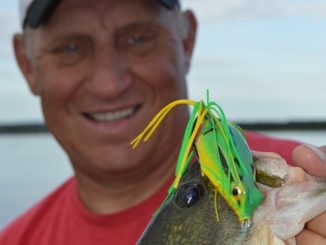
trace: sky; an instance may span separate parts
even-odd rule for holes
[[[182,0],[183,9],[193,9],[198,19],[198,37],[191,70],[188,79],[189,97],[196,100],[205,99],[206,89],[210,89],[210,97],[220,104],[224,109],[227,115],[234,120],[250,121],[317,120],[326,120],[326,111],[323,106],[326,102],[326,4],[326,0]],[[11,45],[11,38],[14,33],[20,30],[18,15],[18,0],[0,0],[0,81],[0,123],[31,122],[42,122],[42,117],[38,99],[31,95],[22,76],[14,60]]]

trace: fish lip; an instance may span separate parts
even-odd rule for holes
[[[143,106],[140,104],[134,104],[136,105],[129,106],[125,106],[117,108],[106,110],[107,109],[101,110],[95,110],[91,112],[81,112],[82,116],[89,120],[93,122],[102,123],[108,122],[113,122],[126,119],[131,117],[137,113],[140,109]]]

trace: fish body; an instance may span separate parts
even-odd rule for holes
[[[233,210],[220,194],[216,196],[216,189],[209,179],[201,173],[200,164],[196,163],[189,165],[176,190],[153,217],[147,228],[136,245],[156,244],[161,245],[205,244],[218,245],[276,245],[295,244],[295,237],[303,228],[305,223],[326,210],[326,178],[312,178],[301,169],[288,166],[283,158],[273,153],[265,153],[253,152],[258,175],[264,175],[263,180],[268,180],[262,184],[258,184],[266,199],[259,205],[251,219],[241,222]],[[219,220],[216,215],[216,203],[218,212]]]
[[[153,218],[143,235],[137,244],[140,245],[154,244],[159,245],[168,245],[177,244],[181,245],[198,244],[223,244],[228,245],[241,244],[248,236],[250,230],[250,226],[244,226],[239,220],[233,210],[225,201],[221,195],[216,195],[216,190],[214,186],[207,177],[201,174],[200,166],[198,162],[191,165],[182,178],[178,188],[159,211]],[[215,199],[217,199],[220,222],[218,222],[215,212]]]

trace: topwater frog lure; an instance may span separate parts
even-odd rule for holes
[[[222,109],[217,103],[209,100],[209,96],[207,91],[207,100],[206,104],[202,101],[197,102],[190,100],[178,100],[171,103],[162,109],[152,120],[138,137],[131,142],[133,148],[137,147],[141,140],[147,141],[161,122],[171,109],[178,105],[190,105],[194,107],[186,128],[176,166],[175,179],[169,190],[167,200],[176,189],[187,167],[194,155],[196,156],[200,164],[202,174],[206,176],[216,188],[218,193],[222,196],[237,215],[241,222],[251,218],[255,209],[256,209],[263,199],[263,195],[255,185],[255,169],[252,155],[243,135],[237,126],[232,125],[228,122]],[[217,218],[218,218],[217,202],[215,205]]]

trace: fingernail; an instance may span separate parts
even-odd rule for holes
[[[317,157],[321,159],[321,160],[326,166],[326,153],[325,153],[319,149],[317,149],[319,148],[313,145],[305,144],[303,145],[308,148],[314,152],[317,156]]]

